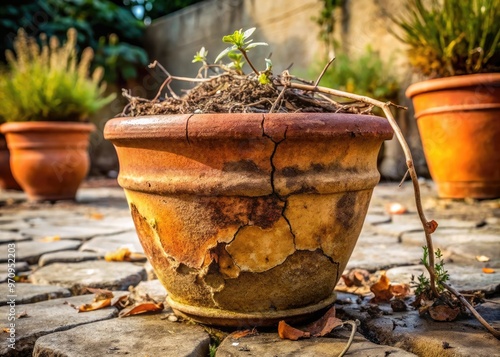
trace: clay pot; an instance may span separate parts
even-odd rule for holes
[[[0,134],[0,189],[9,190],[21,190],[21,188],[13,176],[10,167],[10,155],[4,135]]]
[[[89,159],[87,151],[90,131],[95,130],[95,125],[87,123],[63,122],[21,122],[3,124],[0,129],[5,135],[10,152],[10,164],[13,175],[26,194],[29,200],[34,201],[75,199],[77,189],[87,173],[89,166]]]
[[[175,312],[200,322],[222,326],[271,325],[282,319],[299,320],[332,304],[335,300],[334,288],[346,265],[360,233],[374,186],[378,183],[377,157],[382,141],[392,138],[392,129],[383,117],[337,114],[202,114],[159,116],[111,119],[106,125],[104,134],[116,147],[120,164],[119,184],[124,188],[137,232],[148,258],[168,292],[168,301]]]
[[[425,155],[431,176],[436,183],[439,196],[451,198],[500,198],[500,73],[459,76],[430,80],[410,85],[405,94],[412,99]]]

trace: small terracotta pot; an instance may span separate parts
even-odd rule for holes
[[[13,176],[10,167],[10,155],[4,135],[0,134],[0,189],[9,190],[21,190],[21,188]]]
[[[211,115],[177,115],[112,119],[105,125],[105,137],[115,144],[120,163],[119,183],[125,190],[137,232],[148,258],[168,292],[168,300],[174,311],[204,323],[226,326],[271,325],[282,319],[299,320],[332,304],[335,299],[334,288],[346,265],[360,233],[373,189],[379,180],[377,168],[377,155],[383,141],[392,137],[392,130],[384,118],[369,116],[337,114],[215,114]]]
[[[439,196],[451,198],[500,198],[500,73],[457,76],[426,81],[410,85],[405,94],[412,99],[425,155],[432,178],[436,182]]]
[[[26,194],[29,200],[34,201],[75,199],[78,187],[87,174],[89,166],[89,157],[87,151],[90,131],[95,130],[95,125],[87,123],[63,122],[21,122],[3,124],[0,129],[5,135],[10,152],[10,164],[13,175]]]

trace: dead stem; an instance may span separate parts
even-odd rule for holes
[[[341,352],[338,357],[343,357],[347,352],[352,344],[355,334],[356,333],[359,321],[357,320],[355,321],[349,320],[345,321],[344,320],[343,324],[350,324],[351,326],[351,334],[347,343],[345,347]]]
[[[499,331],[495,329],[485,320],[483,318],[467,300],[468,299],[465,299],[463,295],[462,295],[451,286],[446,283],[442,282],[441,284],[449,291],[459,299],[471,312],[476,318],[492,335],[498,339],[500,339],[500,331]]]
[[[434,230],[433,226],[435,222],[427,220],[423,211],[417,173],[414,167],[411,153],[408,145],[390,109],[391,106],[396,106],[389,102],[386,103],[375,100],[371,98],[344,92],[324,87],[304,85],[305,84],[289,83],[289,87],[308,91],[319,92],[340,97],[348,98],[374,105],[383,110],[404,152],[408,169],[413,185],[417,210],[420,219],[424,229],[427,247],[429,254],[429,261],[426,267],[430,276],[430,283],[432,291],[435,297],[439,297],[439,293],[436,288],[435,277],[434,249],[431,235]],[[442,283],[443,286],[460,300],[492,335],[500,339],[500,332],[496,330],[488,324],[475,309],[461,294],[446,283]]]
[[[325,65],[322,71],[314,83],[315,88],[318,85],[324,75],[326,71],[333,62],[335,59],[335,57],[332,57],[329,62]]]

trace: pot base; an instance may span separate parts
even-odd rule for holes
[[[332,292],[330,296],[316,304],[300,308],[291,309],[278,311],[264,312],[244,313],[211,308],[197,307],[180,303],[173,300],[167,295],[167,302],[173,310],[176,315],[188,318],[196,322],[209,325],[214,325],[222,327],[243,327],[266,326],[276,326],[282,319],[289,323],[300,323],[307,322],[316,317],[324,310],[330,307],[336,301],[336,293]]]
[[[455,182],[436,182],[438,195],[441,198],[451,198],[458,199],[470,197],[477,199],[492,199],[500,197],[500,181],[482,182]]]

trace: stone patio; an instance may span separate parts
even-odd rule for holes
[[[70,306],[91,302],[93,295],[87,295],[86,287],[113,289],[116,295],[122,294],[132,285],[138,293],[164,301],[167,294],[147,262],[106,262],[103,258],[106,253],[125,247],[136,253],[142,253],[122,190],[117,187],[84,187],[79,191],[77,202],[66,202],[33,204],[25,201],[24,194],[12,191],[0,192],[0,296],[1,336],[0,356],[93,356],[116,355],[145,356],[209,356],[209,350],[219,343],[215,357],[264,356],[335,356],[343,349],[349,335],[349,328],[338,328],[326,337],[295,341],[281,340],[275,329],[264,329],[237,339],[227,331],[220,331],[175,318],[167,305],[161,313],[118,318],[115,306],[81,314]],[[422,180],[422,196],[427,218],[437,220],[440,226],[434,235],[435,246],[443,252],[451,284],[462,292],[484,291],[488,300],[477,308],[493,327],[500,329],[500,200],[466,201],[437,199],[432,183]],[[394,312],[388,304],[380,304],[375,315],[368,308],[368,297],[360,298],[353,294],[339,293],[336,305],[337,315],[343,319],[357,319],[362,323],[346,356],[500,356],[500,341],[494,338],[472,317],[453,322],[439,323],[418,316],[417,311]],[[423,271],[420,261],[425,238],[415,211],[411,185],[407,182],[401,189],[395,183],[381,183],[375,190],[363,230],[347,268],[366,269],[375,275],[384,269],[392,282],[409,283],[411,276]],[[17,282],[12,293],[7,283],[7,247],[16,247],[16,273],[26,282]],[[386,206],[394,201],[408,207],[408,212],[401,215],[388,215]],[[6,330],[15,305],[15,332]],[[482,271],[483,266],[491,268],[496,272],[487,274]],[[490,261],[480,263],[476,256],[486,256]],[[8,341],[14,333],[15,340]]]

